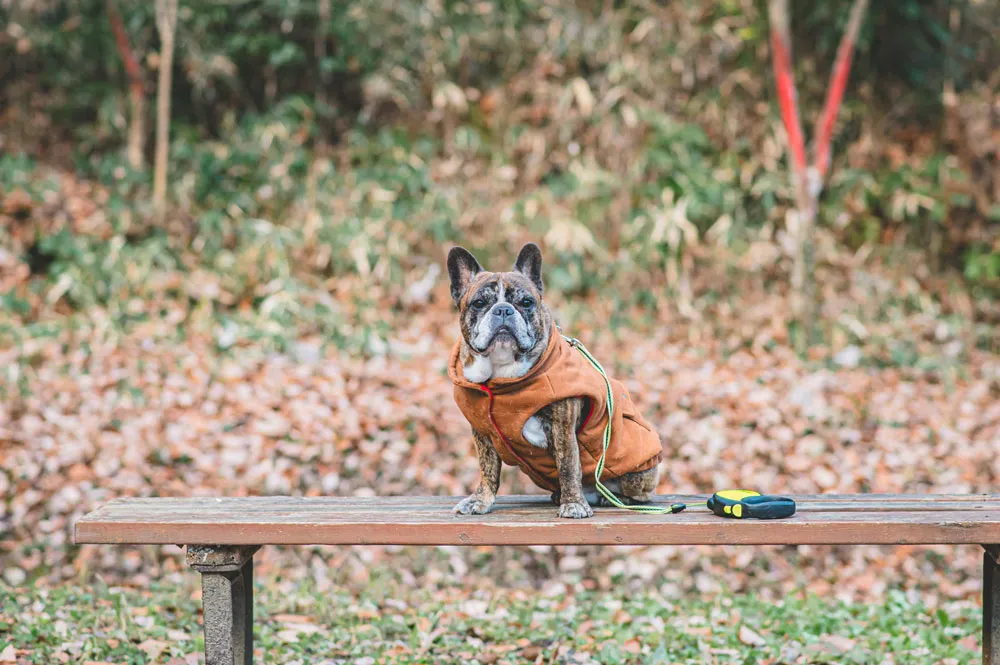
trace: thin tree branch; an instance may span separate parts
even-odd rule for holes
[[[156,214],[161,220],[165,211],[165,203],[169,157],[170,93],[172,82],[172,69],[177,13],[177,0],[156,0],[156,20],[161,42],[158,85],[156,147],[154,173],[153,203]]]
[[[801,184],[805,183],[806,160],[805,144],[798,109],[796,89],[791,61],[791,42],[787,4],[787,0],[769,0],[770,38],[772,53],[772,61],[780,110],[788,141],[792,167],[794,175]]]
[[[314,38],[315,42],[314,50],[318,69],[316,100],[323,107],[328,106],[328,97],[327,93],[330,78],[323,66],[326,57],[327,31],[329,27],[331,11],[331,0],[319,0],[318,11],[318,22]]]
[[[123,21],[115,0],[107,0],[106,5],[113,36],[129,81],[130,97],[130,110],[129,133],[126,154],[131,167],[137,169],[143,168],[143,145],[145,141],[145,88],[141,69],[130,45]]]
[[[828,88],[823,112],[818,121],[814,141],[815,163],[818,179],[817,186],[821,188],[828,170],[831,159],[830,145],[836,121],[851,67],[853,54],[868,3],[868,0],[855,0],[851,12],[847,27],[839,45]]]
[[[141,70],[130,46],[122,18],[118,10],[115,0],[107,0],[107,10],[115,42],[131,86],[134,90],[138,90],[138,94],[143,94],[143,82]]]

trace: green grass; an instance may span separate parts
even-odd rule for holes
[[[666,599],[653,589],[638,594],[581,592],[555,597],[525,590],[470,591],[454,588],[433,591],[401,587],[389,591],[375,582],[358,596],[336,593],[316,593],[308,583],[294,583],[273,578],[256,581],[256,661],[267,663],[400,663],[600,663],[605,665],[651,663],[939,663],[947,665],[977,661],[982,614],[974,604],[960,604],[933,611],[894,592],[880,605],[849,604],[813,597],[790,597],[774,603],[753,595]],[[0,584],[0,650],[12,646],[26,663],[97,662],[134,664],[194,662],[202,647],[197,587],[188,579],[179,587],[156,585],[147,590],[106,588],[99,580],[91,587],[72,585],[50,589],[11,589]]]

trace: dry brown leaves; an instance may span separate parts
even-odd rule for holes
[[[95,569],[133,576],[159,573],[152,562],[178,568],[177,548],[120,551],[113,548],[70,548],[71,524],[79,517],[116,496],[292,494],[313,495],[464,494],[474,487],[479,475],[466,424],[454,404],[444,367],[456,327],[441,284],[427,309],[411,313],[378,357],[363,360],[320,348],[322,340],[302,339],[285,355],[245,347],[219,353],[208,334],[177,343],[172,322],[154,320],[125,335],[111,332],[95,317],[93,327],[0,350],[0,365],[31,357],[30,394],[0,402],[0,523],[6,531],[0,551],[5,581],[16,586],[42,570],[55,580]],[[882,354],[875,340],[899,332],[869,325],[859,347],[843,346],[827,365],[799,360],[785,345],[780,296],[764,291],[746,297],[744,307],[718,306],[702,323],[670,319],[654,330],[573,330],[628,385],[645,415],[659,430],[667,452],[660,492],[704,492],[731,486],[750,486],[773,492],[994,492],[1000,478],[1000,360],[926,317],[903,321],[921,352],[949,359],[948,370],[858,365],[859,357]],[[571,548],[518,548],[516,557],[497,554],[498,569],[529,571],[521,575],[470,566],[477,552],[444,550],[443,568],[427,572],[430,583],[454,583],[475,573],[511,581],[534,575],[555,594],[583,581],[588,588],[608,586],[616,574],[636,585],[660,582],[667,594],[766,586],[778,594],[794,588],[851,599],[877,597],[893,586],[918,587],[943,598],[975,597],[979,588],[979,553],[973,548],[642,548],[628,551]],[[269,553],[264,560],[309,562],[295,568],[328,586],[337,575],[365,581],[371,566],[401,555],[398,548]],[[502,492],[534,491],[525,479],[508,470],[503,477]],[[854,302],[851,281],[840,301]]]

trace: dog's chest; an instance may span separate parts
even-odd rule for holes
[[[471,362],[463,366],[463,374],[468,381],[475,383],[483,383],[492,378],[518,378],[525,375],[531,368],[533,360],[527,357],[517,359],[512,351],[505,349],[499,349],[489,356],[476,355],[471,358]]]
[[[531,416],[525,423],[522,429],[522,436],[527,442],[536,447],[543,449],[548,449],[547,440],[541,420],[536,416]]]

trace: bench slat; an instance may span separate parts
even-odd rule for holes
[[[184,498],[140,498],[118,499],[105,506],[113,511],[108,515],[158,515],[165,511],[186,511],[219,513],[231,507],[235,510],[242,510],[250,505],[256,513],[282,513],[302,507],[308,510],[369,513],[374,510],[380,513],[431,511],[436,513],[443,509],[450,509],[459,499],[455,497],[422,496],[408,497],[282,497],[267,497],[218,498],[210,497]],[[797,495],[798,512],[821,511],[912,511],[929,510],[936,511],[959,510],[1000,509],[1000,495],[941,495],[919,496],[893,495]],[[528,508],[534,510],[551,504],[539,496],[509,496],[500,498],[508,509]],[[705,500],[709,495],[672,495],[655,497],[654,503],[661,504],[681,501],[691,503]],[[119,502],[127,502],[127,511],[118,507]]]
[[[645,515],[613,509],[598,509],[589,520],[562,520],[555,517],[556,509],[545,497],[501,496],[491,514],[484,516],[459,516],[450,512],[459,497],[331,497],[151,498],[114,500],[78,521],[74,530],[76,543],[126,544],[281,545],[510,545],[581,544],[615,545],[838,544],[971,544],[1000,542],[1000,495],[828,495],[796,496],[798,514],[781,521],[725,520],[698,506],[676,515]],[[704,501],[704,497],[686,496],[656,497],[656,503]]]

